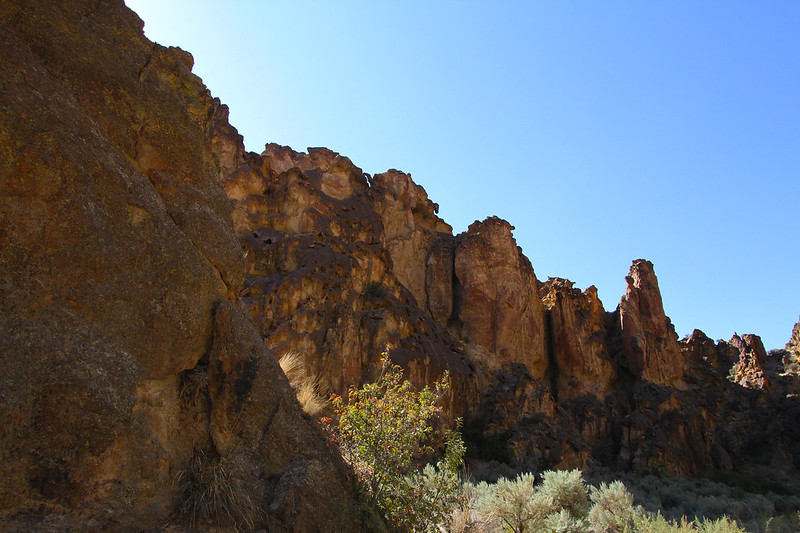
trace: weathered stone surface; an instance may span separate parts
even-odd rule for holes
[[[219,171],[207,132],[218,107],[201,81],[189,71],[193,60],[187,52],[150,43],[142,35],[142,22],[120,2],[32,2],[0,3],[0,244],[0,422],[5,429],[0,437],[0,531],[139,531],[163,524],[183,495],[174,478],[188,466],[194,450],[241,455],[235,462],[248,476],[241,479],[273,521],[296,524],[297,531],[333,528],[349,497],[343,472],[300,412],[282,374],[237,302],[244,275],[241,247],[233,230],[229,202],[219,184]],[[189,399],[181,394],[191,373],[206,390]],[[266,513],[256,523],[265,526]]]
[[[583,291],[573,288],[573,282],[558,278],[550,278],[540,289],[540,294],[547,312],[549,347],[555,367],[551,370],[554,393],[559,400],[564,400],[590,394],[601,400],[609,394],[617,377],[616,369],[606,348],[606,313],[598,297],[596,288],[592,286]]]
[[[791,337],[789,341],[786,346],[786,349],[794,355],[796,359],[800,359],[800,320],[798,320],[793,329]]]
[[[730,375],[730,379],[734,382],[746,388],[769,389],[773,386],[764,371],[763,366],[767,357],[766,351],[761,340],[757,335],[749,334],[745,334],[741,336],[735,334],[728,343],[740,352],[739,359],[733,366]]]
[[[432,382],[447,369],[455,380],[448,408],[464,412],[476,397],[473,365],[464,358],[454,339],[421,308],[407,287],[394,276],[394,261],[385,245],[384,216],[387,224],[401,225],[391,220],[390,212],[415,224],[411,209],[394,211],[385,206],[396,199],[382,188],[396,185],[385,175],[372,188],[365,188],[366,176],[346,158],[325,149],[312,149],[306,154],[270,144],[261,155],[248,154],[241,166],[223,179],[233,207],[233,217],[244,248],[247,277],[242,298],[266,343],[278,354],[294,350],[302,355],[308,371],[320,376],[322,386],[333,392],[344,395],[348,387],[376,378],[381,353],[387,345],[392,347],[392,358],[405,364],[411,379],[419,386]],[[350,192],[338,196],[326,193],[325,174],[344,176]],[[424,254],[417,265],[424,282],[426,265]],[[409,191],[418,191],[424,199],[424,191],[408,181]],[[374,206],[384,206],[383,217]],[[401,195],[398,202],[408,201]]]
[[[483,221],[473,223],[465,234],[458,235],[455,256],[455,274],[458,281],[457,307],[454,312],[458,320],[457,334],[472,347],[476,357],[480,352],[492,362],[518,362],[524,364],[536,380],[546,381],[548,362],[546,347],[546,327],[543,307],[538,295],[537,281],[531,264],[518,247],[511,233],[513,226],[494,216]]]
[[[381,351],[386,347],[416,385],[428,384],[449,370],[453,387],[446,403],[448,417],[464,416],[466,437],[477,459],[501,459],[521,468],[588,467],[597,464],[637,471],[690,475],[754,463],[796,481],[800,455],[800,380],[791,351],[766,354],[756,335],[715,343],[699,331],[679,342],[664,311],[652,263],[635,260],[618,311],[606,314],[593,287],[582,292],[560,278],[540,284],[505,222],[493,216],[456,237],[412,176],[393,170],[370,178],[347,158],[321,147],[302,153],[270,143],[261,154],[245,152],[242,136],[228,123],[228,111],[191,73],[191,55],[147,42],[140,21],[119,2],[75,2],[59,8],[37,1],[0,5],[0,231],[0,423],[10,430],[0,435],[0,530],[138,530],[162,524],[182,497],[175,475],[186,470],[195,451],[225,460],[239,485],[264,511],[259,527],[283,525],[295,531],[339,530],[350,495],[341,464],[300,410],[272,355],[292,350],[302,353],[307,368],[333,393],[375,378]],[[799,325],[787,349],[797,350]]]
[[[333,152],[300,153],[270,144],[262,155],[246,154],[240,167],[224,178],[238,232],[245,248],[247,277],[243,298],[268,345],[278,353],[294,349],[303,354],[307,365],[334,393],[375,378],[379,352],[390,343],[394,360],[404,364],[416,385],[430,383],[446,369],[452,374],[453,392],[447,403],[450,416],[465,416],[465,433],[471,449],[483,460],[500,458],[523,468],[608,466],[639,471],[691,475],[710,470],[731,468],[753,442],[729,430],[752,431],[756,423],[749,410],[767,408],[766,396],[726,381],[739,349],[724,342],[715,343],[698,331],[680,344],[664,311],[651,263],[639,260],[632,266],[628,292],[616,313],[605,313],[594,289],[580,292],[568,280],[552,280],[540,286],[529,263],[516,246],[508,223],[492,217],[454,238],[435,215],[435,206],[407,175],[393,170],[370,180],[370,186],[341,200],[323,192],[319,176],[335,161],[345,161]],[[358,167],[348,167],[347,176],[358,175]]]
[[[626,292],[619,304],[619,312],[623,349],[631,372],[643,379],[659,384],[677,386],[683,373],[683,364],[677,342],[677,336],[671,323],[664,313],[662,300],[652,263],[639,259],[634,261],[629,274],[626,278],[627,286]]]
[[[424,309],[429,305],[426,285],[427,264],[433,246],[441,237],[452,235],[452,228],[437,217],[438,206],[429,200],[423,188],[413,182],[410,175],[394,170],[375,175],[371,182],[374,194],[373,206],[380,215],[383,223],[384,242],[393,263],[393,272],[398,279],[411,293],[420,307]],[[443,295],[434,295],[434,306],[447,305],[439,299]]]

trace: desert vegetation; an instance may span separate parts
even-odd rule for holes
[[[416,391],[384,351],[380,376],[375,383],[350,389],[346,398],[332,396],[333,416],[319,420],[357,477],[365,506],[380,513],[391,531],[417,531],[545,533],[673,533],[695,532],[716,533],[788,533],[800,530],[800,499],[778,483],[729,473],[724,482],[707,479],[683,479],[602,472],[593,473],[589,484],[580,470],[560,471],[550,470],[537,474],[527,472],[499,477],[493,482],[468,480],[462,467],[465,448],[459,432],[459,420],[449,431],[435,430],[442,409],[438,402],[449,387],[446,373],[433,387]],[[280,362],[286,374],[304,375],[296,367],[298,358]],[[435,463],[425,460],[436,456],[437,435],[441,459]],[[298,381],[290,379],[296,390]]]
[[[380,512],[391,529],[399,531],[437,531],[449,518],[461,498],[460,469],[465,448],[458,430],[458,423],[449,431],[436,432],[433,427],[442,410],[439,402],[449,387],[448,374],[443,375],[433,388],[426,387],[417,392],[404,377],[401,367],[391,364],[387,351],[382,356],[381,374],[375,383],[368,384],[359,389],[351,387],[346,400],[337,396],[333,396],[334,417],[323,417],[321,422],[329,433],[331,439],[355,473],[365,502]],[[441,459],[435,464],[426,464],[425,458],[433,456],[437,437],[441,437],[444,450]]]
[[[222,456],[212,451],[196,451],[190,461],[188,467],[177,474],[176,481],[181,493],[181,498],[175,510],[175,519],[188,525],[195,531],[210,524],[226,526],[237,531],[249,531],[253,529],[256,520],[261,514],[257,506],[235,476],[231,463],[234,452]]]
[[[647,501],[648,509],[637,502],[633,492],[621,481],[601,482],[596,486],[588,484],[579,470],[566,471],[547,471],[539,475],[524,472],[511,479],[502,477],[494,483],[463,483],[461,506],[452,513],[448,527],[451,532],[524,532],[551,533],[560,532],[583,533],[680,533],[689,532],[728,533],[749,532],[788,533],[800,530],[800,518],[795,511],[778,516],[766,497],[742,494],[743,500],[728,499],[726,509],[733,511],[739,510],[741,516],[750,518],[733,518],[726,514],[707,509],[702,513],[675,515],[672,507],[667,514],[653,504],[653,496]],[[655,483],[654,487],[674,496],[690,484],[701,490],[716,492],[734,489],[723,484],[704,480],[668,480]],[[629,479],[634,481],[637,493],[642,494],[641,485],[655,482],[649,477],[637,478],[628,474]],[[696,498],[697,492],[686,491],[681,499],[690,500]],[[684,509],[691,508],[691,503],[686,500]]]

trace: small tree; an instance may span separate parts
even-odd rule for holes
[[[373,505],[380,509],[390,524],[404,531],[432,531],[449,515],[458,501],[460,484],[458,475],[465,449],[457,427],[447,435],[444,457],[435,467],[429,466],[421,470],[417,461],[434,451],[430,445],[433,434],[432,420],[441,413],[441,407],[436,404],[449,388],[447,373],[431,389],[426,387],[417,393],[409,381],[404,379],[401,367],[391,364],[387,351],[382,354],[382,371],[377,381],[360,389],[350,388],[347,402],[335,395],[332,400],[337,420],[323,418],[321,422],[327,426],[344,459],[350,464]]]

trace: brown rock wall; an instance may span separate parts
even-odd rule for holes
[[[300,531],[332,528],[349,497],[344,473],[300,411],[287,383],[237,302],[244,279],[244,263],[207,131],[219,109],[200,79],[190,73],[192,58],[187,52],[150,43],[142,35],[142,22],[120,2],[50,2],[0,3],[0,213],[0,390],[0,421],[5,429],[0,437],[0,531],[139,531],[164,524],[184,495],[174,479],[188,469],[195,449],[230,458],[232,466],[248,473],[241,481],[274,523],[296,523]],[[308,501],[289,495],[302,489]],[[225,164],[236,165],[235,149]],[[265,527],[266,513],[255,521]]]
[[[535,378],[541,381],[545,380],[548,368],[544,310],[538,295],[537,280],[529,261],[517,246],[511,232],[513,228],[509,223],[496,217],[491,217],[482,222],[474,222],[465,233],[458,236],[455,253],[455,273],[458,283],[458,293],[455,297],[458,304],[455,314],[458,320],[457,333],[471,347],[476,355],[481,354],[492,362],[518,362],[524,364]]]
[[[800,359],[800,319],[794,326],[790,340],[786,346],[786,350],[787,350],[794,354],[796,359]]]
[[[657,279],[651,262],[639,259],[634,261],[629,274],[626,278],[627,284],[626,293],[619,305],[619,311],[623,348],[630,370],[643,379],[664,385],[678,386],[683,373],[683,364],[677,342],[677,336],[671,323],[665,315]]]
[[[582,292],[578,289],[574,289],[572,282],[558,278],[550,278],[539,290],[547,312],[549,328],[549,344],[555,365],[554,380],[555,393],[560,401],[590,394],[601,400],[611,392],[617,378],[616,369],[606,347],[606,313],[598,297],[596,288],[592,286]]]

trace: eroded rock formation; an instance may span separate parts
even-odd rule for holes
[[[715,342],[699,331],[679,341],[665,312],[652,263],[634,260],[618,309],[606,313],[594,287],[582,291],[563,278],[539,282],[530,262],[516,245],[510,223],[491,216],[455,236],[412,176],[395,170],[369,177],[346,157],[321,147],[302,152],[270,143],[260,155],[247,151],[226,110],[192,73],[189,53],[152,44],[142,36],[142,22],[119,2],[73,2],[60,8],[36,1],[0,4],[0,156],[0,421],[7,430],[1,435],[0,518],[3,530],[141,530],[184,519],[175,512],[185,495],[176,478],[185,479],[197,457],[226,463],[237,485],[258,507],[259,526],[282,525],[301,532],[360,526],[342,518],[351,497],[342,465],[301,411],[274,357],[295,350],[328,390],[339,393],[374,378],[385,346],[417,385],[428,384],[448,370],[453,385],[447,403],[448,417],[462,416],[471,456],[532,469],[596,466],[688,476],[756,464],[795,481],[800,464],[799,325],[785,351],[767,354],[754,334]]]
[[[4,429],[0,438],[0,531],[141,531],[178,519],[174,509],[186,496],[176,478],[189,472],[195,453],[232,466],[236,490],[245,491],[264,513],[254,516],[255,523],[287,523],[297,530],[311,531],[333,527],[349,497],[346,477],[315,427],[304,418],[285,379],[238,299],[244,280],[244,263],[207,131],[219,108],[199,78],[191,74],[192,58],[187,52],[154,44],[143,38],[142,21],[120,2],[29,2],[4,2],[0,6],[0,230],[0,420]]]
[[[643,379],[664,385],[676,385],[683,372],[683,366],[677,344],[677,336],[671,323],[665,314],[657,279],[651,262],[639,259],[634,262],[626,279],[628,288],[619,305],[619,315],[622,334],[623,350],[631,371]]]
[[[756,429],[755,413],[775,404],[758,355],[751,354],[759,339],[714,343],[699,331],[679,342],[664,308],[652,263],[636,259],[628,275],[628,289],[615,312],[605,312],[594,287],[581,292],[567,280],[553,279],[540,284],[529,262],[516,245],[510,224],[494,217],[472,224],[466,232],[456,236],[436,214],[436,207],[408,175],[395,170],[369,178],[343,156],[318,148],[306,154],[269,144],[262,154],[245,153],[239,138],[238,158],[245,163],[223,179],[233,206],[233,217],[246,251],[247,279],[243,298],[266,341],[277,352],[298,349],[331,390],[341,393],[350,385],[373,379],[380,351],[387,343],[418,385],[429,383],[447,369],[454,380],[449,414],[466,418],[465,432],[476,454],[534,468],[607,466],[638,471],[693,475],[746,462],[750,442],[729,428]],[[770,449],[794,448],[786,441],[772,441]],[[796,469],[794,458],[785,463]]]
[[[796,358],[800,359],[800,320],[798,320],[793,329],[791,337],[789,341],[786,346],[786,350],[792,353]]]

